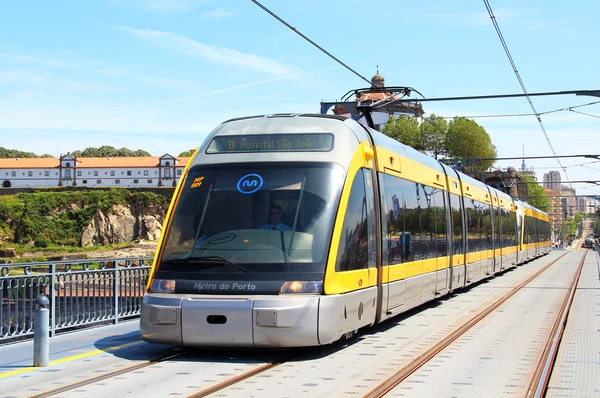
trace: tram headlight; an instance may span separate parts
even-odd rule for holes
[[[322,293],[323,289],[323,281],[287,281],[282,284],[280,291],[281,294],[286,293],[307,293],[318,294]]]
[[[176,280],[170,280],[154,279],[151,285],[150,292],[157,293],[175,293]]]

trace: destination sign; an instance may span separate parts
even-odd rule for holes
[[[216,153],[255,152],[292,152],[321,151],[325,152],[333,149],[334,136],[330,133],[309,133],[305,134],[268,134],[254,135],[232,136],[218,136],[213,139],[207,149],[206,154]]]

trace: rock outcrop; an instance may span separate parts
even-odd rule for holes
[[[98,209],[91,221],[81,234],[81,246],[106,245],[130,242],[137,239],[148,240],[157,240],[159,239],[165,214],[163,207],[150,205],[146,206],[138,205],[133,208],[119,204],[114,206],[105,213]]]

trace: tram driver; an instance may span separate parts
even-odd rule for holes
[[[287,225],[282,223],[282,210],[279,205],[273,204],[269,210],[269,214],[268,223],[261,226],[259,229],[268,230],[291,231],[291,228]]]

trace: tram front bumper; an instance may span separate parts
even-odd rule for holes
[[[144,296],[140,327],[143,339],[151,342],[203,347],[294,347],[319,345],[318,332],[319,296],[292,295],[286,296],[214,296],[208,295],[200,296],[161,294],[150,293]]]

